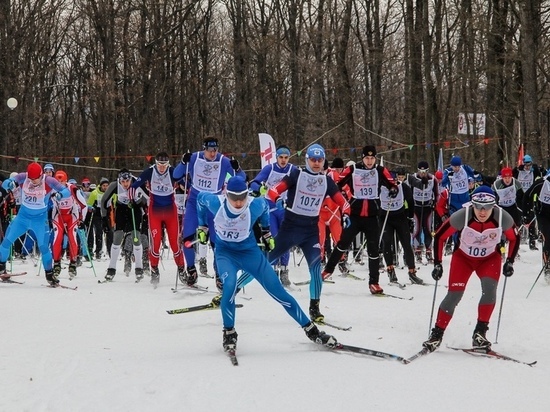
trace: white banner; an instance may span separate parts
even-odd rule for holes
[[[474,130],[476,131],[475,134],[479,136],[485,136],[485,128],[486,118],[485,114],[479,114],[469,113],[467,114],[463,113],[459,113],[458,120],[458,134],[467,134],[474,135]]]
[[[276,162],[276,147],[273,138],[269,134],[263,133],[259,133],[260,148],[261,162],[261,168],[265,167],[267,165],[272,164]]]

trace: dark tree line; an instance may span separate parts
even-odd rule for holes
[[[176,158],[188,149],[197,151],[203,138],[212,134],[220,139],[223,152],[236,155],[246,170],[259,168],[258,133],[265,132],[297,151],[317,139],[328,149],[329,157],[357,158],[354,150],[368,143],[377,145],[388,165],[402,165],[414,169],[419,159],[427,159],[434,167],[439,149],[443,147],[446,161],[455,153],[480,170],[494,174],[502,164],[515,164],[519,142],[526,143],[526,151],[546,167],[550,131],[548,22],[550,1],[535,0],[314,0],[162,0],[0,0],[0,143],[3,171],[21,169],[15,158],[54,160],[76,176],[107,174],[109,170],[93,172],[85,167],[115,169],[125,166],[138,170],[149,164],[144,156],[164,149]],[[486,114],[485,136],[457,134],[458,113]],[[6,104],[9,97],[17,98],[19,105],[11,111]]]

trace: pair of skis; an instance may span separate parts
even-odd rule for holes
[[[503,360],[525,365],[532,367],[538,362],[536,361],[528,362],[516,359],[500,353],[495,351],[491,349],[488,350],[483,348],[461,348],[448,346],[448,348],[456,351],[460,351],[474,356],[481,357],[485,357],[495,359]],[[431,353],[427,348],[424,348],[406,360],[409,363],[423,356],[427,355]]]

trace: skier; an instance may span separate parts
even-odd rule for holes
[[[324,199],[329,196],[339,205],[342,211],[342,223],[345,228],[349,225],[349,211],[350,207],[331,178],[322,173],[325,159],[325,150],[318,144],[313,144],[306,150],[306,169],[295,169],[267,192],[266,198],[276,203],[277,207],[285,210],[285,215],[279,232],[276,238],[276,246],[268,255],[269,261],[274,261],[293,246],[297,246],[301,248],[308,265],[311,278],[309,290],[310,298],[309,315],[314,322],[323,323],[324,317],[319,308],[322,285],[321,268],[321,261],[318,226],[319,212]],[[252,279],[251,274],[243,273],[238,282],[238,287],[241,288]],[[286,204],[280,194],[288,191]]]
[[[471,202],[455,213],[443,223],[434,238],[435,252],[432,278],[437,281],[443,276],[442,257],[443,246],[446,239],[458,232],[458,240],[451,258],[449,272],[448,291],[439,308],[435,325],[428,340],[423,343],[423,347],[432,352],[440,346],[444,332],[452,318],[455,309],[462,298],[468,281],[474,270],[480,279],[482,292],[478,307],[478,316],[472,339],[473,347],[490,351],[491,343],[486,336],[490,319],[495,306],[498,283],[501,271],[501,259],[500,244],[503,234],[509,241],[507,257],[502,269],[502,274],[507,277],[514,274],[513,264],[519,248],[519,237],[512,217],[505,211],[496,205],[496,196],[490,187],[484,185],[477,188],[471,197]]]
[[[539,167],[535,164],[534,164],[531,156],[527,154],[523,157],[522,161],[523,163],[513,169],[513,177],[519,182],[523,189],[525,194],[533,185],[537,181],[542,177],[542,173]],[[529,246],[530,250],[538,250],[536,243],[538,236],[538,231],[537,229],[538,223],[535,219],[535,213],[532,211],[523,209],[524,213],[524,224],[528,227],[529,237]]]
[[[0,247],[0,273],[6,273],[6,262],[10,253],[10,247],[16,239],[28,230],[33,230],[40,251],[42,255],[42,261],[45,271],[45,276],[49,284],[53,286],[57,285],[59,281],[52,271],[52,254],[49,245],[50,231],[47,217],[49,196],[53,191],[58,192],[54,195],[58,200],[71,196],[70,191],[53,177],[44,175],[42,168],[38,163],[34,162],[28,165],[26,173],[20,173],[14,177],[3,181],[2,186],[5,190],[13,191],[18,184],[21,188],[21,206],[17,215],[9,226]]]
[[[115,216],[115,224],[113,236],[113,241],[110,253],[110,260],[105,278],[108,282],[112,280],[116,274],[116,266],[124,239],[129,236],[132,239],[133,253],[135,260],[135,274],[137,283],[143,279],[143,258],[142,260],[143,248],[140,239],[140,232],[142,213],[140,208],[144,205],[140,202],[145,202],[145,198],[137,196],[131,202],[128,193],[131,184],[136,181],[136,177],[132,176],[128,169],[124,168],[119,171],[117,180],[111,183],[106,190],[101,200],[101,212],[103,217],[107,215],[107,204],[112,199],[111,203],[114,208]],[[125,266],[124,271],[127,276],[131,269],[131,261],[128,255],[129,269],[125,259]]]
[[[180,178],[174,178],[174,168],[170,167],[169,155],[163,151],[156,155],[154,165],[144,170],[138,178],[131,185],[128,193],[130,201],[138,202],[138,188],[145,190],[145,186],[149,184],[149,200],[148,213],[149,231],[151,242],[149,246],[149,257],[151,268],[151,284],[156,286],[159,282],[160,274],[158,267],[162,237],[162,230],[163,224],[168,237],[174,260],[177,266],[177,273],[179,277],[185,273],[184,257],[178,241],[178,219],[177,208],[174,199],[174,188]]]
[[[308,338],[314,342],[332,348],[338,343],[335,338],[319,330],[307,317],[294,298],[284,289],[272,267],[262,251],[258,246],[256,237],[252,228],[257,221],[261,228],[261,239],[267,249],[272,249],[276,246],[269,227],[269,211],[267,203],[263,199],[250,197],[245,179],[236,175],[228,180],[225,196],[202,192],[197,195],[197,218],[198,222],[197,239],[204,244],[207,244],[209,214],[214,215],[215,239],[216,248],[215,259],[223,286],[221,305],[223,325],[223,347],[225,351],[235,351],[237,343],[237,333],[235,329],[235,297],[237,289],[237,271],[242,270],[252,274],[270,296],[280,303],[287,312],[304,330]]]
[[[379,201],[380,188],[384,186],[389,189],[388,196],[394,199],[398,193],[396,184],[388,169],[382,166],[376,165],[376,150],[374,146],[369,145],[362,148],[362,160],[348,167],[342,172],[338,185],[341,189],[348,184],[351,198],[351,224],[344,228],[341,238],[331,254],[322,274],[323,279],[330,277],[342,256],[348,249],[359,231],[365,233],[369,263],[369,289],[372,294],[380,294],[384,291],[379,285],[379,268],[380,258],[379,254],[380,230],[378,216],[380,210]]]
[[[219,153],[219,143],[217,138],[208,137],[203,140],[203,151],[183,154],[181,161],[174,170],[174,176],[176,180],[190,178],[191,187],[187,201],[183,224],[183,231],[182,235],[184,242],[194,239],[198,225],[196,207],[196,198],[200,192],[220,194],[227,176],[239,175],[245,179],[245,174],[241,169],[239,163],[236,159],[231,160]],[[187,273],[183,272],[179,279],[193,286],[197,281],[197,270],[195,266],[195,248],[184,248],[185,259],[187,263]],[[221,288],[216,267],[214,267],[216,275],[216,285]]]
[[[250,183],[250,189],[254,196],[260,196],[261,189],[265,192],[278,183],[293,170],[297,167],[288,162],[291,154],[290,148],[284,145],[279,145],[276,150],[276,163],[265,166]],[[277,209],[276,204],[266,198],[269,206],[271,232],[275,238],[281,226],[284,216],[284,209]],[[271,262],[275,266],[280,266],[277,271],[283,286],[290,287],[290,282],[288,274],[288,267],[290,252],[286,250],[277,261]],[[282,193],[283,200],[286,200],[286,193]]]

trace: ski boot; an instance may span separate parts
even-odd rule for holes
[[[76,261],[71,261],[68,268],[69,274],[69,278],[70,280],[74,279],[75,276],[76,278],[77,272],[77,266]]]
[[[379,294],[383,294],[383,290],[379,285],[378,283],[371,283],[373,284],[369,284],[369,289],[370,293],[374,295]]]
[[[78,255],[80,256],[77,256],[76,262],[76,266],[78,267],[82,266],[82,256]]]
[[[387,274],[388,274],[390,283],[397,283],[398,281],[398,279],[396,275],[395,268],[393,265],[389,265],[386,270]]]
[[[222,344],[225,352],[227,352],[231,350],[236,350],[238,334],[234,328],[229,328],[231,329],[224,328],[223,331],[223,342]]]
[[[50,269],[45,271],[45,276],[47,281],[50,285],[55,287],[56,286],[59,284],[59,281],[53,270]]]
[[[0,262],[0,274],[3,275],[7,275],[6,267],[6,263],[4,262]]]
[[[332,274],[332,272],[330,272],[325,269],[324,271],[323,269],[321,276],[323,281],[324,281],[331,278]]]
[[[279,277],[281,282],[283,286],[288,287],[291,285],[288,274],[288,267],[286,266],[281,266],[279,270]]]
[[[182,284],[188,283],[187,282],[187,274],[184,266],[178,266],[177,273],[179,279]]]
[[[203,276],[208,276],[207,261],[205,257],[199,259],[199,271],[202,277]]]
[[[60,261],[55,261],[52,269],[54,274],[56,278],[59,277],[59,276],[61,272],[61,265]]]
[[[303,328],[306,335],[309,339],[315,343],[319,344],[332,349],[338,345],[338,343],[335,337],[331,335],[327,334],[323,331],[320,331],[314,323],[310,322],[305,326]]]
[[[313,322],[323,322],[324,320],[324,316],[320,311],[319,307],[320,301],[319,299],[311,299],[310,302],[309,312],[310,318]]]
[[[157,285],[159,284],[160,277],[160,273],[158,267],[159,266],[151,266],[151,278],[150,283],[156,286]]]
[[[105,276],[105,280],[108,281],[112,281],[116,274],[116,269],[114,268],[108,268]]]
[[[346,260],[342,260],[338,263],[338,267],[340,271],[342,276],[346,276],[350,271]]]
[[[418,248],[416,248],[414,253],[415,255],[415,261],[418,263],[422,264],[422,248],[420,247]]]
[[[530,239],[529,242],[529,246],[530,250],[539,250],[537,246],[536,245],[536,240],[534,239]]]
[[[444,332],[444,329],[441,328],[437,326],[435,326],[432,330],[432,331],[428,340],[422,343],[422,346],[431,352],[435,351],[441,344]]]
[[[416,284],[421,285],[425,282],[424,281],[416,275],[416,269],[412,268],[414,269],[409,269],[408,276],[409,274],[409,279],[412,284]]]
[[[472,339],[472,345],[474,349],[482,349],[488,352],[491,350],[491,342],[487,340],[486,335],[488,328],[488,322],[482,322],[478,321],[473,334]]]
[[[140,282],[144,277],[144,272],[142,268],[135,268],[135,270],[136,282]]]
[[[198,274],[197,276],[197,271],[195,266],[190,266],[192,267],[188,267],[187,273],[186,284],[189,286],[194,286],[197,282]]]
[[[432,250],[433,249],[427,248],[425,252],[426,253],[426,257],[427,261],[429,264],[433,264],[434,262]]]
[[[214,307],[219,307],[221,304],[222,295],[216,295],[212,300],[211,302]]]

